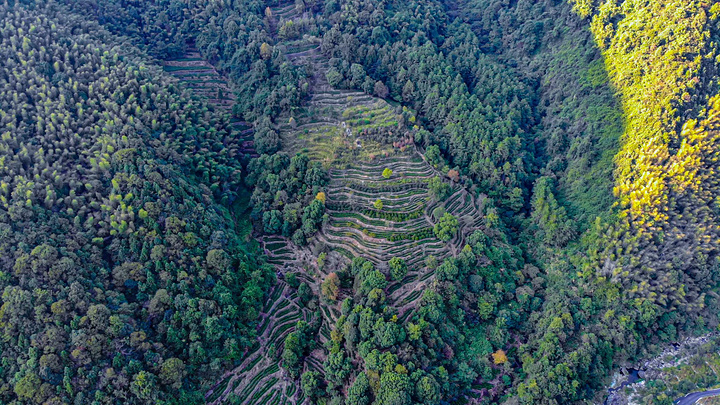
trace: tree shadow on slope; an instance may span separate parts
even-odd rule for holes
[[[626,124],[621,102],[614,87],[610,82],[603,57],[586,23],[573,12],[571,5],[564,1],[517,1],[509,5],[499,0],[471,0],[461,6],[460,18],[469,23],[482,42],[483,51],[495,57],[501,63],[516,71],[532,84],[535,92],[533,105],[536,121],[533,134],[536,145],[537,176],[546,176],[552,179],[557,199],[577,225],[577,231],[583,232],[598,216],[603,217],[608,214],[613,203],[614,167],[613,158],[618,152]]]

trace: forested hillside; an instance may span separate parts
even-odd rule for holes
[[[720,91],[718,87],[720,3],[708,0],[381,0],[254,0],[58,1],[24,0],[0,4],[0,244],[4,253],[0,258],[0,402],[11,404],[195,404],[560,404],[601,402],[614,370],[658,353],[667,343],[718,329]],[[641,392],[645,403],[670,404],[686,385],[654,382]],[[694,373],[713,365],[693,360]]]
[[[96,25],[51,6],[29,10],[4,6],[0,10],[2,22],[2,116],[0,216],[2,235],[2,359],[0,401],[26,403],[184,403],[201,401],[200,385],[241,356],[253,342],[253,327],[263,294],[275,277],[271,269],[257,261],[257,248],[239,236],[246,231],[234,227],[231,208],[243,176],[238,160],[238,146],[229,135],[229,120],[201,102],[187,98],[157,68],[112,44],[116,39]]]
[[[549,395],[559,395],[567,400],[580,399],[584,394],[579,390],[559,390],[556,382],[548,378],[549,364],[569,365],[560,375],[570,383],[607,371],[573,359],[591,357],[620,360],[656,350],[658,344],[695,329],[715,328],[717,324],[717,192],[714,188],[715,176],[716,133],[713,129],[716,111],[714,74],[716,70],[718,7],[707,3],[628,2],[621,8],[607,4],[599,7],[579,1],[574,10],[589,20],[592,33],[603,54],[610,81],[619,90],[626,125],[619,152],[615,159],[614,217],[596,221],[571,259],[572,267],[562,266],[563,270],[577,271],[582,278],[577,282],[583,294],[572,291],[572,284],[563,290],[570,296],[545,308],[539,328],[531,336],[539,348],[556,346],[553,350],[534,351],[524,362],[531,378],[518,389],[528,400],[539,401]],[[569,302],[591,303],[581,321],[552,323],[574,312]]]

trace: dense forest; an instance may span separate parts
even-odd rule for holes
[[[242,178],[236,148],[228,134],[228,121],[205,104],[186,98],[153,67],[112,45],[113,38],[98,26],[51,6],[30,10],[4,7],[2,11],[3,27],[2,110],[2,197],[3,293],[2,306],[3,402],[61,403],[65,401],[111,403],[121,400],[151,402],[158,400],[179,403],[199,398],[196,388],[206,375],[219,372],[252,344],[252,327],[262,295],[275,277],[270,267],[257,261],[253,246],[240,238],[241,231],[233,226],[231,206]]]
[[[443,404],[561,404],[602,403],[614,372],[657,354],[673,341],[717,331],[720,293],[720,3],[709,0],[294,0],[3,0],[0,4],[0,284],[0,403],[13,404]],[[709,344],[687,364],[671,368],[637,392],[639,403],[669,404],[687,391],[716,383],[717,344]],[[691,383],[676,383],[672,373],[693,379]]]

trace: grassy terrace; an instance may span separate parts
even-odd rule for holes
[[[225,391],[229,383],[232,378],[232,375],[229,375],[221,380],[221,381],[213,390],[212,394],[207,398],[206,402],[212,402],[218,399]]]
[[[242,371],[248,371],[252,369],[262,360],[262,356],[257,356],[257,358],[247,365]]]
[[[269,379],[264,383],[262,387],[255,392],[250,399],[250,404],[258,403],[257,401],[264,397],[267,392],[279,381],[277,377],[273,377]],[[263,401],[262,404],[267,402]]]
[[[327,205],[330,219],[323,229],[322,241],[335,250],[344,252],[349,257],[364,256],[375,262],[385,262],[394,257],[404,258],[412,268],[423,268],[424,256],[433,255],[441,259],[451,254],[450,246],[455,246],[456,251],[462,247],[462,239],[483,222],[473,198],[463,189],[453,185],[454,193],[445,201],[434,201],[427,192],[427,181],[436,174],[417,154],[405,154],[392,156],[370,162],[359,161],[346,168],[332,170]],[[458,217],[461,223],[461,236],[449,244],[439,240],[434,236],[432,213],[438,206]],[[391,294],[401,289],[404,284],[414,284],[427,281],[434,273],[429,271],[422,271],[400,283],[393,284]],[[418,292],[401,297],[404,305],[420,297]],[[393,172],[387,179],[382,174],[387,167]],[[374,204],[379,199],[384,204],[379,210]]]
[[[286,45],[286,54],[290,55],[302,53],[318,48],[321,44],[307,41],[301,40],[299,41],[293,42]]]
[[[357,197],[371,199],[377,198],[377,193],[384,193],[388,194],[385,198],[390,201],[406,199],[415,196],[427,197],[427,181],[418,182],[414,181],[396,182],[393,184],[367,184],[364,182],[349,182],[331,184],[335,189],[338,196],[334,197],[339,201],[348,199],[348,194],[352,194],[352,197]],[[400,195],[396,195],[390,194],[396,192],[403,193]]]
[[[403,315],[399,317],[399,322],[403,323],[410,319],[412,314],[415,311],[407,310]]]
[[[344,167],[360,160],[368,160],[375,156],[389,155],[394,152],[391,145],[384,145],[363,137],[363,132],[370,130],[397,131],[398,119],[392,108],[385,102],[358,91],[332,89],[324,79],[324,75],[320,72],[318,81],[314,84],[309,105],[302,111],[295,113],[296,127],[285,124],[279,127],[285,150],[293,152],[304,152],[312,158],[322,162],[328,167]],[[289,53],[306,56],[315,64],[317,69],[324,71],[327,67],[326,62],[317,49],[318,44],[308,41],[294,41],[286,45]]]
[[[275,302],[279,299],[282,294],[282,292],[284,288],[284,286],[280,285],[278,285],[274,287],[274,288],[271,295],[268,300],[265,304],[262,310],[262,312],[263,312],[267,313]]]
[[[389,221],[369,220],[359,214],[355,214],[355,217],[345,218],[341,216],[335,217],[334,215],[329,222],[329,225],[333,227],[344,227],[357,229],[362,231],[368,229],[369,226],[374,228],[383,230],[383,233],[390,232],[416,231],[427,227],[428,225],[427,221],[422,218],[401,222]],[[373,223],[368,224],[369,221]]]
[[[245,387],[238,395],[238,398],[242,401],[239,403],[248,403],[249,396],[250,396],[258,385],[264,378],[269,376],[279,371],[279,367],[277,364],[273,364],[261,372],[254,376]]]

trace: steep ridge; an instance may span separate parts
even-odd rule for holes
[[[260,242],[271,264],[275,265],[279,281],[261,314],[262,320],[258,326],[259,346],[255,352],[248,354],[241,365],[226,374],[206,397],[208,403],[277,404],[301,404],[304,400],[301,390],[279,364],[286,336],[295,330],[297,321],[319,324],[317,345],[304,360],[304,370],[321,371],[327,355],[326,343],[331,339],[331,331],[340,315],[340,304],[348,292],[341,290],[336,301],[320,299],[316,309],[306,307],[286,280],[289,275],[308,285],[315,296],[321,296],[321,282],[335,269],[342,269],[353,257],[364,257],[380,267],[386,267],[389,260],[397,256],[407,263],[410,271],[404,278],[390,283],[387,290],[388,298],[399,311],[399,319],[403,321],[411,316],[426,286],[434,281],[434,270],[423,261],[430,255],[440,260],[460,252],[468,236],[482,227],[482,198],[478,199],[431,166],[412,144],[412,129],[403,124],[408,111],[360,91],[333,88],[328,81],[329,61],[322,53],[319,38],[307,36],[301,39],[279,41],[275,46],[281,49],[289,61],[312,72],[310,98],[304,107],[280,119],[278,128],[284,152],[306,154],[329,169],[330,179],[326,200],[328,220],[308,247],[299,247],[287,238],[276,236],[261,237]],[[269,26],[276,38],[280,27],[288,21],[300,22],[311,16],[291,4],[270,8]],[[438,212],[446,212],[458,219],[458,233],[449,241],[439,240],[433,229]],[[430,195],[427,181],[436,177],[449,184],[450,192],[446,198],[439,200]],[[392,170],[392,176],[382,176],[385,169]],[[379,199],[383,203],[380,210],[374,205]],[[323,254],[322,265],[317,257]]]

